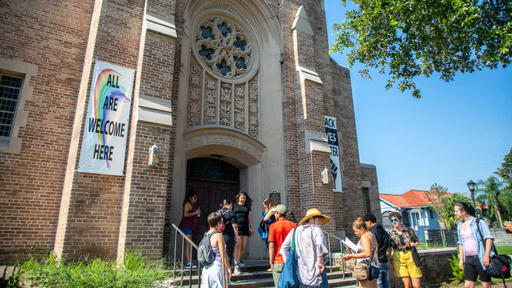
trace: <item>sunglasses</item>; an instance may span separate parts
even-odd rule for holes
[[[393,223],[396,222],[399,222],[399,219],[397,218],[394,218],[392,219],[389,220]]]

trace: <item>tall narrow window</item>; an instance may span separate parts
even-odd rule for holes
[[[370,202],[369,189],[365,187],[362,191],[363,192],[363,196],[364,208],[365,214],[370,213],[371,213],[371,207]]]
[[[15,116],[20,96],[21,88],[23,84],[23,78],[21,77],[8,74],[4,73],[0,73],[0,140],[8,141],[10,139],[11,135],[14,125]]]

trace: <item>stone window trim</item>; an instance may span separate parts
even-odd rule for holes
[[[238,15],[230,13],[221,12],[217,10],[207,10],[193,17],[196,19],[191,25],[193,31],[190,40],[191,47],[195,58],[203,68],[207,71],[209,75],[228,83],[243,83],[248,81],[253,78],[259,69],[259,47],[253,31],[247,27],[249,27]],[[214,35],[214,39],[210,38]],[[222,72],[226,73],[224,76]]]
[[[175,38],[177,38],[177,34],[176,29],[174,17],[170,18],[169,19],[154,15],[149,14],[145,14],[145,23],[146,29],[152,31]]]
[[[224,127],[217,125],[208,125],[196,128],[186,128],[183,134],[184,138],[184,146],[187,159],[202,157],[212,154],[222,155],[234,159],[243,164],[242,166],[234,166],[241,167],[249,167],[261,163],[263,155],[267,148],[264,144],[244,133],[232,128]],[[231,149],[226,149],[228,147]]]
[[[25,108],[26,101],[31,99],[33,94],[33,86],[31,86],[31,81],[38,71],[38,66],[18,60],[3,58],[0,57],[0,72],[21,76],[24,78],[19,97],[17,107],[15,114],[14,124],[12,128],[11,134],[9,139],[0,141],[0,152],[19,154],[21,150],[22,140],[19,136],[19,129],[27,124],[28,112]]]

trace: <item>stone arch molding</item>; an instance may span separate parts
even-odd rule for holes
[[[262,138],[261,123],[261,92],[260,51],[270,46],[279,47],[279,25],[268,6],[262,1],[246,1],[192,0],[187,2],[186,11],[185,33],[189,42],[190,52],[186,109],[185,128],[196,128],[208,126],[217,126],[234,129],[251,137],[258,140]]]
[[[239,168],[249,167],[261,162],[263,153],[265,149],[264,145],[258,141],[248,136],[233,129],[229,129],[218,127],[212,127],[208,128],[202,128],[190,130],[184,133],[186,159],[202,157],[209,157],[212,155],[224,156],[226,161]]]

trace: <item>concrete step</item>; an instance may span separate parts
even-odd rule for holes
[[[275,287],[272,279],[262,279],[258,279],[250,281],[251,280],[244,280],[230,283],[229,287],[235,288],[244,287],[252,287],[269,288],[273,288]],[[329,286],[332,287],[355,288],[357,287],[355,278],[346,278],[344,279],[329,279]],[[178,282],[174,284],[167,281],[159,285],[155,285],[154,288],[172,288],[187,287],[191,287],[198,288],[199,286],[198,284],[188,285],[189,284],[180,286]]]
[[[272,273],[264,271],[250,271],[241,273],[240,275],[233,275],[230,287],[258,287],[273,286],[274,282],[273,283]],[[352,274],[333,270],[334,272],[326,273],[330,284],[332,281],[332,287],[339,287],[348,284],[353,284],[356,282],[350,276]],[[172,285],[179,285],[188,286],[190,282],[195,286],[198,282],[198,276],[193,274],[191,278],[189,275],[183,277],[183,280],[180,276],[174,279],[170,279],[166,282]],[[342,277],[345,276],[345,279]]]

